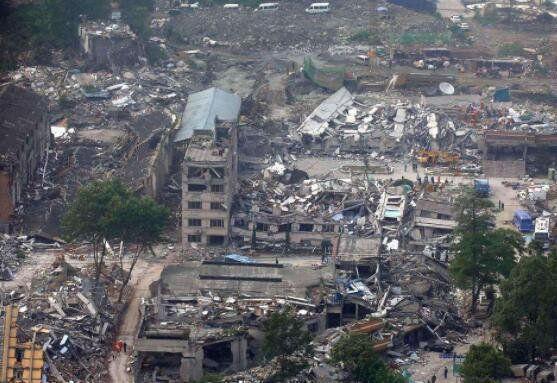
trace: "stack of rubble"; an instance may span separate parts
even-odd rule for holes
[[[20,341],[29,341],[34,335],[45,351],[45,357],[49,365],[48,374],[58,381],[74,381],[95,382],[107,380],[106,362],[118,317],[118,307],[107,297],[116,295],[114,278],[110,275],[102,275],[97,286],[92,272],[81,272],[62,260],[54,263],[52,270],[46,270],[33,281],[30,296],[20,303],[19,330]]]
[[[381,154],[399,155],[401,148],[406,148],[407,153],[412,150],[427,149],[464,152],[468,148],[478,148],[472,136],[474,132],[461,121],[452,117],[445,111],[438,108],[408,103],[387,104],[383,103],[367,106],[356,102],[351,94],[344,87],[343,87],[320,104],[292,134],[297,135],[307,150],[339,155],[350,153],[368,153],[375,157]]]
[[[27,237],[13,237],[3,233],[0,237],[0,280],[7,281],[12,280],[14,275],[20,267],[25,255],[33,249],[33,240],[27,240]]]

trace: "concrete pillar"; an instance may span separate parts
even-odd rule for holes
[[[247,339],[244,337],[230,341],[230,345],[233,358],[231,369],[234,371],[239,371],[247,369]]]
[[[194,355],[186,355],[182,354],[181,364],[180,369],[180,378],[183,383],[193,382],[201,379],[203,375],[203,348],[201,347],[192,354]]]

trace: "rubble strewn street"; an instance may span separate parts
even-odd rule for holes
[[[57,5],[13,2],[1,8],[0,25],[0,104],[0,382],[224,382],[228,383],[376,381],[359,375],[357,357],[368,358],[363,363],[398,382],[495,381],[556,381],[552,312],[537,312],[557,294],[535,270],[552,268],[557,218],[557,96],[556,13],[553,2],[442,0],[333,1],[329,3],[282,1],[278,3],[170,0],[96,0],[71,7],[62,0]],[[473,354],[484,345],[509,363],[500,375],[471,376]],[[347,341],[370,349],[339,353]],[[546,326],[547,343],[532,335]],[[532,274],[532,286],[520,286],[522,276]],[[535,290],[515,293],[521,287]]]

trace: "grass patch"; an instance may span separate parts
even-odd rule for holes
[[[512,43],[505,43],[500,46],[498,50],[498,54],[501,56],[520,56],[524,55],[525,52],[523,47],[520,43],[514,42]]]
[[[445,32],[405,32],[398,38],[398,42],[402,45],[446,45],[450,43],[452,38],[452,33],[449,31]]]
[[[378,45],[382,44],[382,42],[379,36],[376,32],[374,32],[367,30],[361,30],[352,34],[348,37],[348,41],[364,43],[372,45]]]

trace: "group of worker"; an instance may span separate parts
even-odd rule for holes
[[[443,372],[444,379],[447,380],[448,378],[448,368],[449,367],[445,366]],[[434,373],[431,379],[426,382],[429,383],[436,383],[437,379],[437,377],[435,373]]]
[[[128,347],[127,343],[121,340],[116,340],[113,346],[112,358],[115,359],[118,353],[119,354],[123,349],[124,353],[127,353],[127,349]]]

